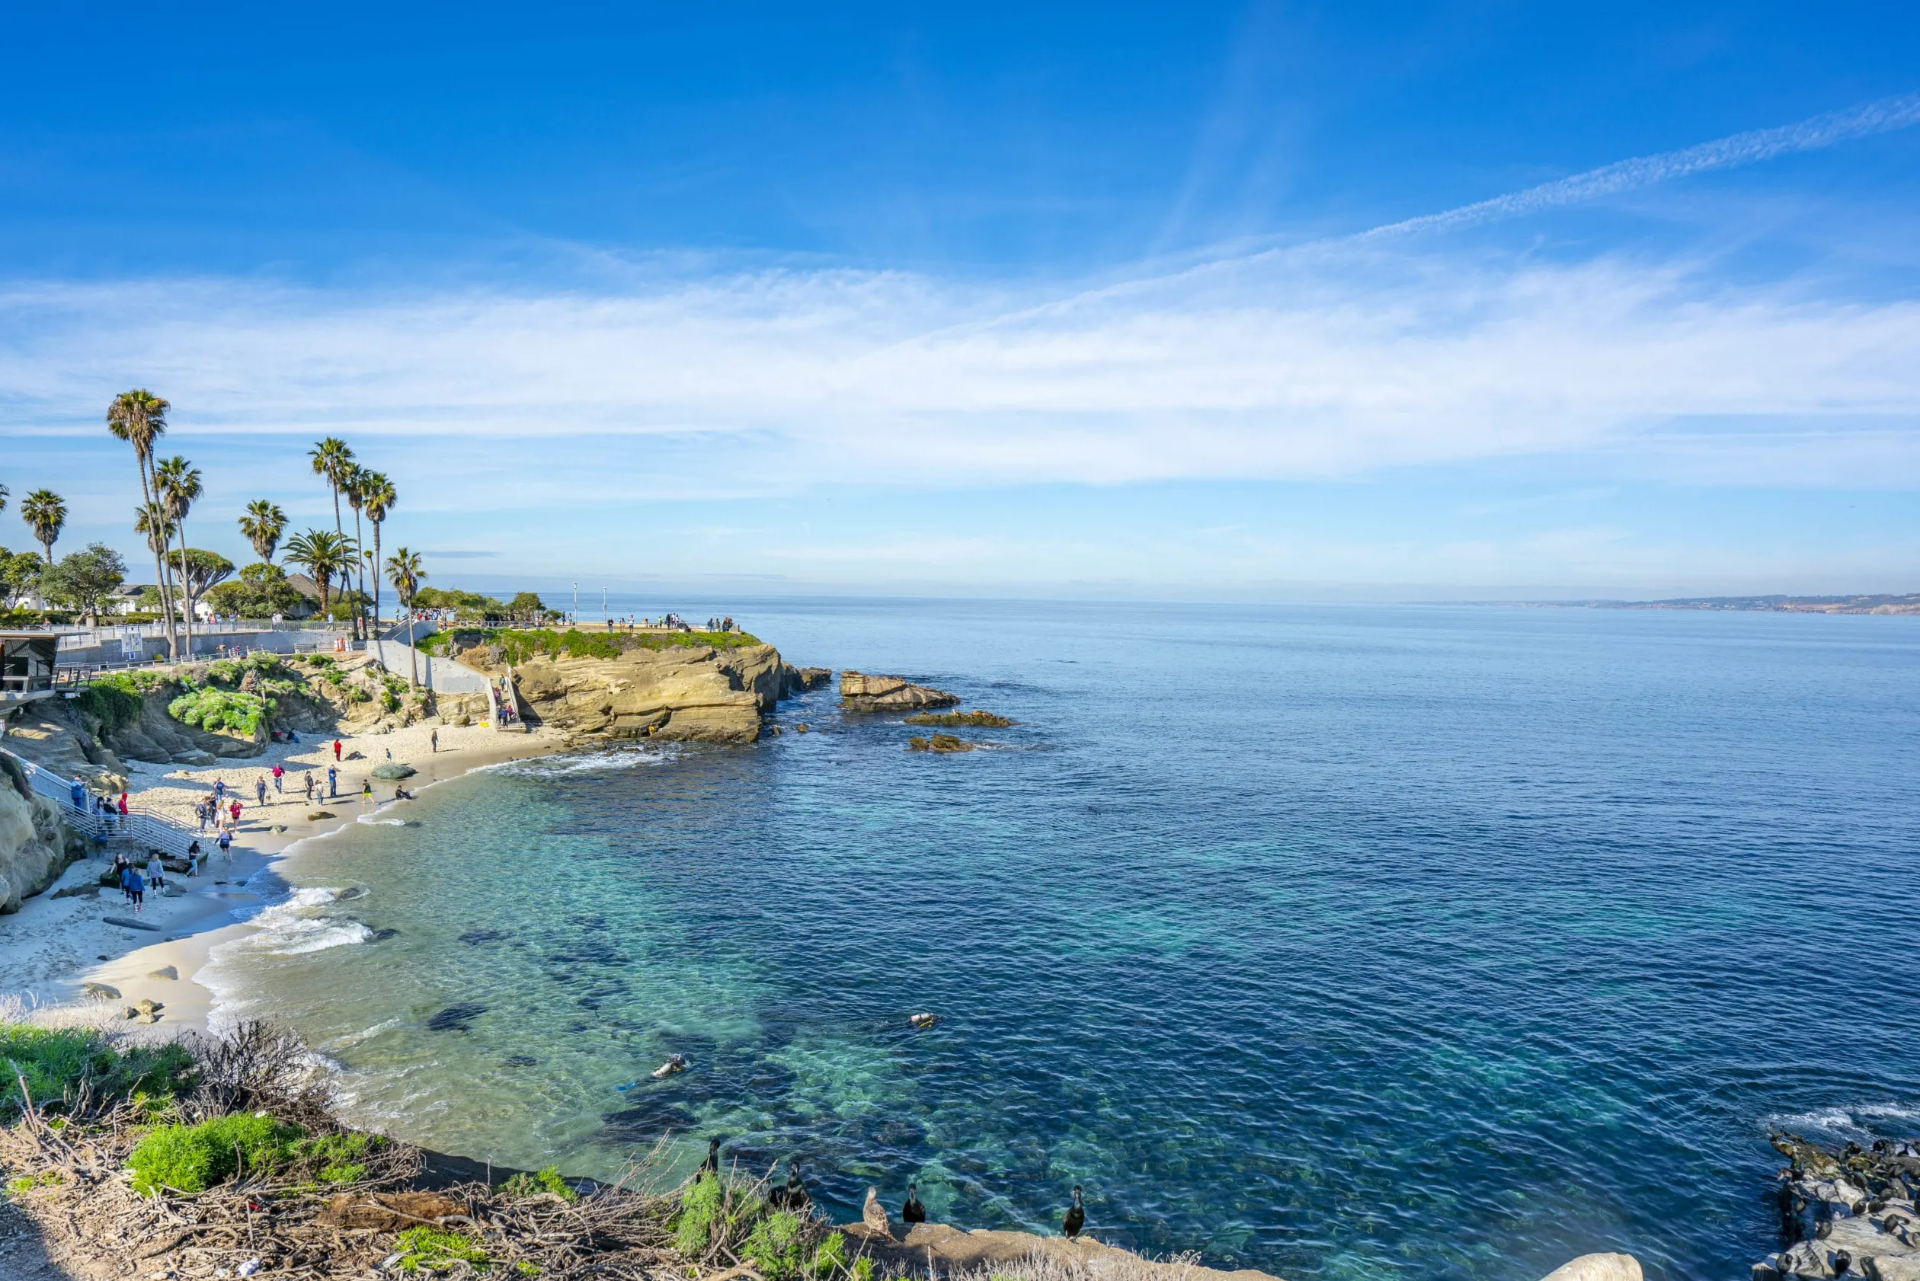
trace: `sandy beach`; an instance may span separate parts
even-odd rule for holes
[[[149,893],[143,912],[133,915],[117,890],[97,886],[110,864],[102,858],[83,859],[67,869],[57,882],[0,923],[0,994],[37,1008],[36,1017],[50,1021],[100,1018],[99,1002],[86,997],[83,984],[105,984],[121,994],[106,1006],[116,1013],[146,997],[164,1005],[156,1029],[205,1028],[213,993],[193,980],[213,946],[253,928],[233,915],[264,900],[245,883],[298,841],[343,827],[362,814],[361,784],[390,757],[419,771],[400,785],[412,792],[489,764],[564,751],[567,739],[558,733],[502,734],[483,725],[462,727],[425,723],[381,733],[342,736],[337,797],[326,797],[326,769],[334,764],[333,737],[305,736],[299,744],[273,744],[260,756],[202,768],[131,763],[130,778],[134,800],[195,829],[194,806],[222,779],[244,805],[230,858],[219,853],[210,830],[202,842],[213,854],[200,876],[166,876],[168,887],[179,894]],[[394,783],[373,780],[377,804],[393,804]],[[272,791],[271,771],[276,762],[285,768],[284,793]],[[256,779],[268,781],[267,804],[256,805]],[[312,771],[316,800],[306,801],[303,778]],[[113,922],[137,921],[142,929]]]

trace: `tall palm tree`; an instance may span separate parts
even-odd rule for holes
[[[386,572],[408,614],[408,645],[411,657],[409,681],[409,689],[417,688],[417,652],[414,648],[414,630],[413,607],[420,583],[427,575],[421,566],[421,556],[403,547],[396,548],[396,553],[386,561]],[[376,522],[376,539],[378,535],[378,526]]]
[[[169,547],[175,524],[168,516],[163,505],[157,502],[149,502],[136,509],[134,527],[136,532],[143,536],[150,548],[158,549],[164,554]],[[160,588],[163,610],[171,611],[165,585],[167,580],[163,577]]]
[[[144,496],[141,511],[154,502],[154,489],[150,474],[153,444],[166,430],[166,415],[170,408],[169,403],[144,389],[133,389],[116,396],[107,410],[106,422],[112,436],[133,445]],[[178,642],[174,625],[172,600],[160,549],[156,549],[156,575],[162,600],[170,657],[178,659]]]
[[[371,473],[355,464],[342,487],[342,494],[355,514],[356,528],[354,546],[362,551],[356,557],[354,568],[358,585],[358,594],[355,601],[355,614],[364,621],[364,602],[366,594],[362,515],[365,502],[365,478]]]
[[[67,513],[66,505],[59,495],[50,490],[43,488],[30,493],[22,502],[20,508],[22,519],[32,528],[34,536],[44,547],[47,564],[51,566],[54,562],[52,547],[62,529]]]
[[[184,629],[187,655],[190,661],[193,654],[194,593],[186,565],[187,538],[184,519],[202,491],[202,473],[183,457],[176,456],[155,464],[156,495],[166,515],[178,527],[180,547],[179,567],[181,594],[185,602]],[[171,569],[175,563],[170,553],[166,558]]]
[[[250,503],[239,523],[243,536],[247,538],[261,561],[270,563],[287,523],[286,515],[279,506],[264,498]]]
[[[369,470],[363,471],[358,481],[365,512],[373,528],[373,548],[371,560],[374,570],[373,623],[376,631],[380,623],[381,579],[380,573],[381,527],[398,496],[388,477],[381,473]]]
[[[7,499],[10,492],[5,484],[0,484],[0,511],[4,510],[6,505]]]
[[[344,575],[354,558],[343,535],[322,530],[310,530],[304,534],[297,535],[288,541],[284,560],[305,570],[318,586],[321,597],[321,612],[325,615],[330,601],[330,585],[336,576]]]
[[[316,444],[309,454],[314,472],[326,480],[332,491],[336,517],[336,533],[344,544],[344,527],[341,519],[340,498],[354,467],[352,449],[342,440],[328,436]],[[359,639],[356,614],[356,639]]]

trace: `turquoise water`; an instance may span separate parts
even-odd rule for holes
[[[934,1216],[972,1226],[1056,1227],[1073,1183],[1087,1187],[1090,1223],[1123,1242],[1301,1277],[1536,1278],[1573,1254],[1629,1248],[1660,1278],[1738,1278],[1772,1243],[1770,1123],[1834,1133],[1920,1130],[1920,999],[1910,978],[1920,932],[1912,905],[1920,620],[1453,608],[1192,608],[960,602],[647,602],[635,611],[732,612],[797,662],[910,673],[1019,720],[986,750],[938,759],[903,751],[910,730],[891,718],[842,719],[827,692],[782,705],[783,735],[749,748],[625,749],[468,775],[348,833],[309,843],[287,872],[298,892],[214,966],[231,1009],[285,1017],[341,1065],[349,1109],[422,1141],[500,1162],[608,1175],[670,1131],[692,1161],[713,1133],[753,1167],[798,1155],[816,1196],[849,1215],[871,1181],[893,1202],[915,1177]],[[676,1051],[692,1070],[658,1084],[646,1072]],[[943,1016],[931,1032],[906,1025],[922,1009]]]

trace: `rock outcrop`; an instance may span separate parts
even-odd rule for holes
[[[1886,1281],[1920,1281],[1920,1219],[1914,1204],[1920,1193],[1920,1152],[1911,1145],[1878,1140],[1867,1150],[1852,1142],[1836,1152],[1785,1133],[1773,1135],[1773,1146],[1792,1163],[1781,1172],[1778,1192],[1782,1240],[1793,1243],[1752,1267],[1753,1281],[1780,1281],[1855,1275]]]
[[[919,710],[956,706],[961,700],[957,696],[911,682],[902,677],[885,675],[869,675],[854,671],[842,671],[841,676],[842,706],[848,711],[869,713]]]
[[[18,911],[23,900],[44,891],[84,851],[59,818],[58,807],[53,801],[32,793],[18,764],[4,757],[7,768],[0,778],[0,915]]]
[[[1634,1256],[1618,1253],[1597,1253],[1581,1256],[1554,1270],[1542,1281],[1643,1281],[1643,1270]]]
[[[761,735],[761,715],[772,710],[786,688],[786,666],[772,645],[753,644],[721,649],[703,645],[671,645],[661,648],[630,647],[613,658],[538,654],[513,666],[512,673],[522,713],[530,723],[590,736],[750,743]],[[507,667],[485,646],[459,652],[458,661],[494,676],[505,676]]]
[[[832,678],[831,669],[813,667],[797,668],[789,664],[783,665],[785,685],[782,697],[790,697],[830,685]]]
[[[126,766],[111,749],[100,743],[96,735],[97,725],[88,724],[89,719],[63,697],[34,702],[16,710],[6,721],[6,733],[3,747],[66,778],[80,777],[99,790],[117,792],[127,785]]]
[[[1076,1240],[1020,1232],[977,1229],[966,1232],[945,1224],[921,1223],[902,1234],[883,1236],[863,1222],[844,1225],[841,1230],[862,1243],[860,1248],[880,1265],[878,1271],[909,1276],[924,1273],[932,1264],[940,1275],[993,1272],[998,1266],[1036,1259],[1059,1264],[1067,1274],[1112,1275],[1163,1281],[1276,1281],[1269,1274],[1255,1270],[1224,1271],[1183,1263],[1159,1263],[1084,1236]]]

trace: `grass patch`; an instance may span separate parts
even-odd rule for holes
[[[1008,718],[983,710],[975,710],[965,712],[921,713],[906,717],[904,723],[917,726],[1001,728],[1010,727],[1018,723]]]
[[[10,1180],[5,1184],[7,1195],[15,1197],[23,1196],[40,1187],[57,1186],[64,1182],[64,1177],[60,1171],[48,1169],[34,1174],[23,1175]]]
[[[395,1244],[403,1255],[398,1266],[403,1273],[415,1274],[422,1270],[436,1270],[464,1261],[478,1268],[485,1268],[490,1262],[488,1254],[475,1242],[461,1233],[423,1225],[400,1233]]]
[[[168,1098],[187,1083],[193,1071],[192,1057],[178,1044],[117,1051],[92,1032],[78,1029],[49,1029],[19,1024],[3,1024],[0,1033],[0,1117],[12,1117],[24,1105],[16,1073],[25,1078],[33,1103],[43,1111],[72,1103],[84,1089],[99,1097],[142,1094],[154,1098]]]
[[[368,1177],[367,1157],[387,1143],[382,1137],[362,1132],[350,1132],[294,1141],[289,1158],[318,1164],[317,1178],[321,1183],[344,1184],[358,1182]]]
[[[698,631],[660,634],[570,630],[562,632],[549,629],[462,628],[456,631],[437,633],[419,645],[428,654],[448,654],[455,643],[465,649],[476,645],[499,646],[503,660],[516,665],[536,656],[613,659],[633,650],[661,651],[674,648],[708,647],[724,651],[761,644],[752,634]]]
[[[226,1116],[195,1125],[173,1124],[156,1127],[139,1142],[128,1157],[135,1193],[150,1197],[165,1189],[194,1195],[245,1170],[268,1170],[297,1156],[296,1142],[304,1133],[297,1127],[280,1123],[269,1116],[247,1113]]]

